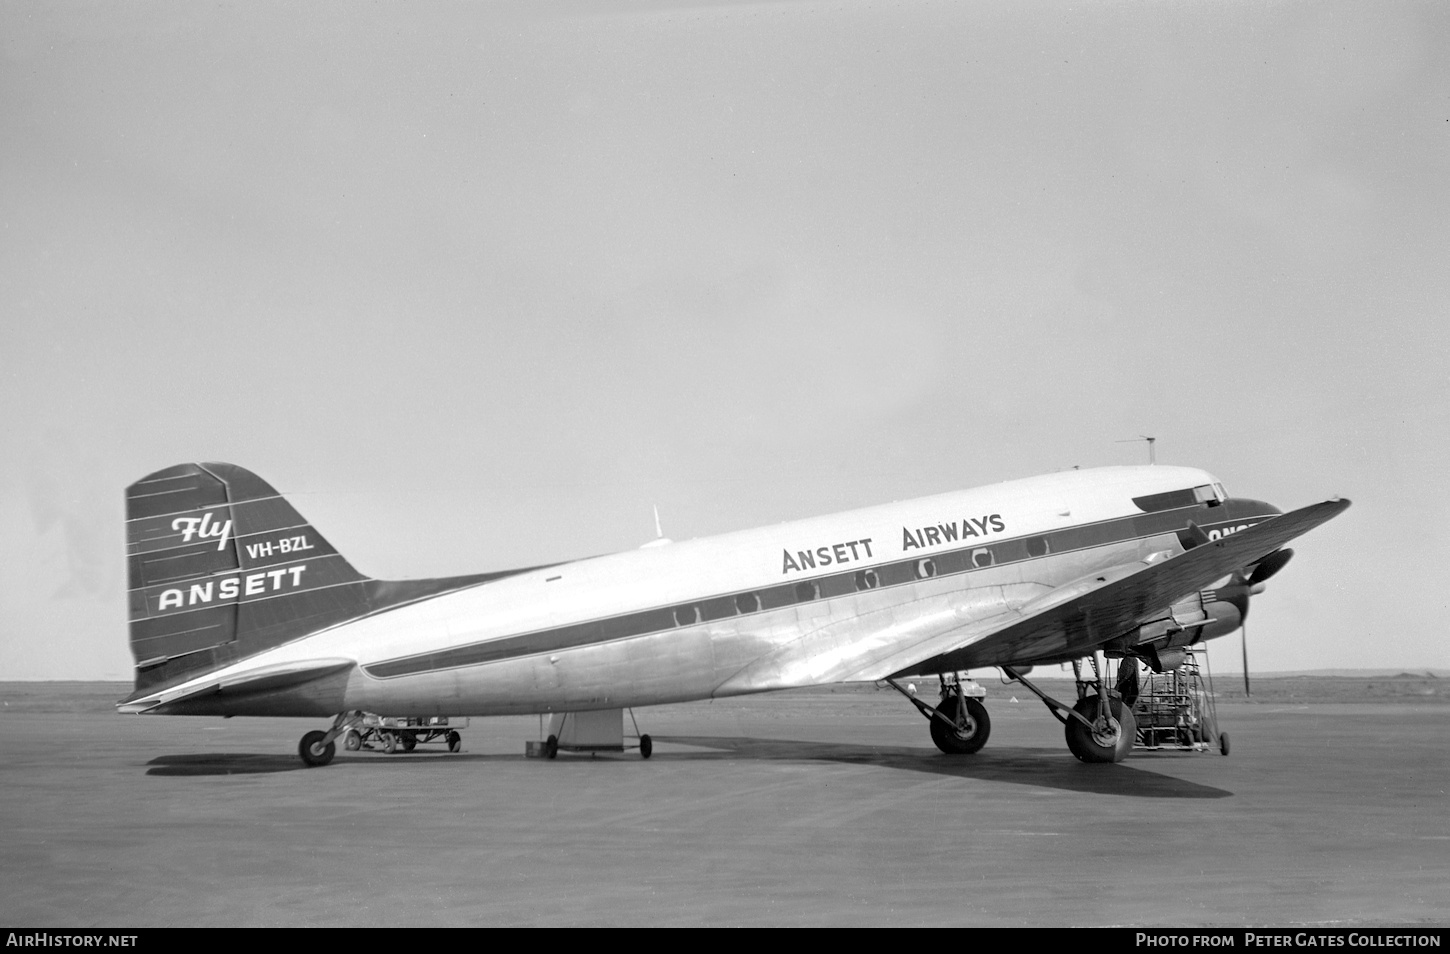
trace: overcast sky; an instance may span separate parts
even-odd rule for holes
[[[653,504],[678,540],[1072,467],[1147,461],[1139,435],[1156,435],[1159,462],[1206,467],[1234,492],[1290,508],[1342,494],[1356,506],[1294,545],[1299,555],[1254,604],[1248,645],[1254,669],[1450,667],[1446,475],[1450,468],[1450,8],[1441,3],[316,3],[0,3],[0,679],[128,678],[122,491],[140,476],[181,461],[234,461],[274,484],[363,572],[386,578],[465,573],[628,549],[654,536]],[[1238,637],[1215,645],[1215,670],[1238,668]]]

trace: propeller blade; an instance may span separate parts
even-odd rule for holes
[[[1241,640],[1243,667],[1243,674],[1246,697],[1251,697],[1249,669],[1246,644],[1246,620],[1241,627]]]
[[[1249,585],[1256,585],[1264,582],[1281,570],[1290,560],[1294,554],[1293,549],[1285,548],[1274,552],[1258,562],[1248,580]]]

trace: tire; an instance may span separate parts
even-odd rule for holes
[[[1219,733],[1219,746],[1222,755],[1226,757],[1230,754],[1230,744],[1228,735],[1225,731],[1224,733]]]
[[[647,734],[642,734],[639,739],[639,750],[642,758],[647,760],[652,756],[652,738]]]
[[[349,751],[357,751],[361,749],[362,744],[361,735],[354,729],[349,729],[344,736],[344,748]]]
[[[1075,719],[1069,719],[1065,725],[1065,734],[1068,747],[1079,760],[1091,764],[1120,762],[1126,758],[1132,749],[1136,735],[1136,721],[1131,710],[1117,696],[1109,699],[1109,712],[1119,725],[1114,737],[1097,739],[1091,730]],[[1091,722],[1097,718],[1100,698],[1094,693],[1080,700],[1073,708]]]
[[[413,733],[401,733],[401,745],[404,752],[413,752],[417,745],[416,735]]]
[[[446,736],[449,753],[456,753],[460,751],[461,747],[461,735],[455,730],[450,730]]]
[[[558,753],[558,740],[556,735],[549,735],[545,743],[545,757],[552,760],[556,758]]]
[[[322,740],[326,737],[327,733],[322,731],[313,731],[304,735],[300,741],[298,751],[300,757],[305,764],[310,767],[317,767],[324,766],[333,760],[336,750],[335,742],[328,742],[325,746],[321,745]]]
[[[985,744],[990,734],[990,718],[984,706],[974,698],[965,698],[968,723],[966,730],[955,729],[943,723],[941,719],[934,717],[930,719],[930,732],[933,741],[942,752],[950,755],[971,754],[980,750]],[[937,707],[936,711],[955,723],[959,696],[950,696]]]
[[[383,743],[384,751],[388,754],[394,754],[398,748],[398,738],[396,734],[391,732],[383,732]]]

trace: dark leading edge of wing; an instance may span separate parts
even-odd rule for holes
[[[1335,499],[1265,520],[1250,528],[1198,546],[1185,553],[1104,585],[1079,597],[1009,625],[961,649],[940,654],[902,668],[896,675],[933,673],[999,665],[1054,662],[1083,656],[1098,646],[1134,628],[1149,614],[1159,611],[1212,582],[1261,559],[1301,535],[1338,515],[1351,505],[1348,499]]]

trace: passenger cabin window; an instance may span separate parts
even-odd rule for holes
[[[936,576],[937,571],[935,563],[932,559],[927,558],[917,561],[915,567],[915,571],[917,579],[924,579]]]
[[[814,581],[802,581],[796,584],[795,591],[797,602],[809,602],[818,598],[819,592],[817,585]]]
[[[761,608],[761,601],[758,594],[753,592],[740,594],[735,599],[736,605],[740,614],[747,614],[758,612]]]
[[[1045,556],[1049,550],[1048,541],[1043,537],[1034,537],[1026,539],[1026,547],[1029,557],[1038,557]]]
[[[877,573],[873,570],[867,570],[857,571],[854,575],[854,579],[855,587],[858,591],[877,588],[880,582]]]
[[[992,551],[985,548],[977,549],[972,552],[972,559],[973,565],[979,568],[987,567],[992,565],[994,561]]]
[[[734,616],[737,612],[736,598],[730,597],[720,597],[703,601],[700,605],[700,618],[702,622],[717,620]]]
[[[677,626],[688,626],[693,625],[699,622],[699,610],[697,606],[690,605],[678,607],[674,610],[674,620]]]

